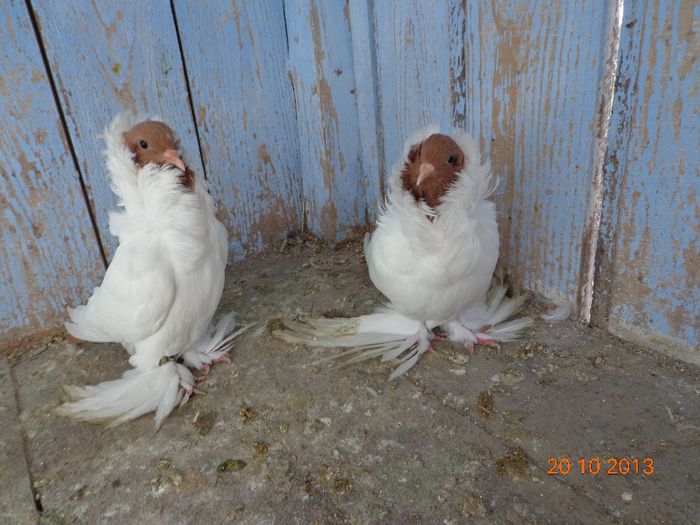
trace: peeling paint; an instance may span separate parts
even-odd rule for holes
[[[625,337],[668,349],[684,357],[698,359],[700,304],[698,238],[700,227],[700,211],[696,202],[700,133],[697,116],[698,96],[696,85],[698,62],[697,32],[693,38],[691,27],[700,21],[700,6],[691,1],[669,0],[646,4],[634,4],[626,11],[620,57],[620,70],[611,130],[611,145],[606,162],[606,171],[618,185],[609,185],[602,239],[601,278],[596,280],[598,315],[595,322]]]
[[[4,7],[6,24],[0,25],[0,37],[6,45],[2,66],[14,74],[4,74],[0,91],[0,201],[0,341],[0,351],[16,345],[17,339],[34,334],[54,331],[65,314],[65,306],[81,301],[103,271],[98,246],[81,192],[72,191],[78,181],[47,77],[42,71],[44,66],[25,4],[15,3]]]
[[[59,2],[35,3],[33,7],[42,31],[42,39],[66,120],[68,129],[88,191],[88,196],[107,256],[111,257],[117,243],[107,228],[108,212],[116,207],[116,200],[110,189],[104,166],[103,141],[99,138],[105,127],[117,113],[128,109],[156,113],[176,130],[194,171],[202,173],[192,118],[187,102],[187,91],[171,8],[168,2],[141,4],[138,9],[127,8],[124,2],[105,3],[93,0],[82,6],[66,6]],[[162,64],[171,64],[172,69],[165,75]],[[112,69],[119,64],[118,76]]]
[[[362,176],[359,111],[357,103],[353,57],[352,26],[349,19],[351,9],[348,4],[297,0],[286,2],[291,73],[294,82],[297,111],[297,126],[301,149],[302,191],[307,203],[308,229],[329,240],[342,240],[359,221],[364,222],[367,206]]]
[[[175,6],[182,45],[188,72],[190,94],[196,111],[201,145],[204,152],[209,184],[219,210],[219,215],[229,231],[230,254],[235,260],[258,251],[300,226],[301,171],[299,167],[299,145],[293,108],[294,98],[286,67],[287,37],[285,30],[282,0],[263,3],[251,2],[213,3],[202,5],[176,0]]]

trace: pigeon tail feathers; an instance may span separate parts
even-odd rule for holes
[[[337,350],[332,354],[315,362],[317,364],[339,360],[339,368],[379,357],[382,361],[397,361],[399,365],[390,376],[390,380],[399,377],[412,367],[429,347],[431,335],[424,323],[403,316],[391,307],[385,307],[372,314],[351,318],[305,318],[297,320],[282,320],[283,329],[275,330],[272,334],[285,342]]]
[[[72,400],[56,408],[57,415],[67,416],[77,420],[93,422],[109,422],[107,427],[113,427],[132,420],[147,413],[155,411],[156,431],[175,407],[186,402],[194,388],[194,378],[188,368],[173,361],[169,361],[149,370],[132,369],[125,372],[121,378],[94,385],[80,387],[76,386],[65,386],[64,390]]]
[[[234,340],[252,325],[246,325],[237,329],[233,312],[225,316],[215,325],[210,325],[202,337],[178,359],[174,356],[163,358],[164,363],[149,369],[136,368],[126,371],[121,378],[89,386],[65,386],[64,390],[72,400],[55,409],[58,415],[68,416],[77,420],[95,422],[108,422],[108,427],[113,427],[132,420],[142,415],[155,411],[156,431],[175,407],[184,405],[193,391],[195,382],[190,369],[200,369],[228,355]],[[90,334],[85,327],[65,323],[71,334],[85,340],[97,341],[97,338],[87,338]]]

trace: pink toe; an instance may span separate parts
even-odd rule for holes
[[[477,337],[476,344],[486,346],[493,348],[500,348],[499,344],[495,341],[491,339],[487,339],[479,337]]]

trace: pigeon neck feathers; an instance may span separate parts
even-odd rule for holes
[[[118,204],[123,210],[110,213],[110,230],[118,237],[134,235],[150,231],[177,231],[182,238],[201,235],[208,229],[213,206],[205,181],[195,181],[193,172],[188,167],[184,170],[171,161],[162,165],[152,162],[150,158],[137,157],[129,146],[130,137],[124,136],[140,123],[149,122],[156,125],[156,129],[170,132],[165,146],[177,143],[168,127],[156,118],[141,114],[123,113],[116,117],[104,132],[106,166],[111,179],[111,186],[118,199]],[[146,160],[144,167],[138,165]],[[163,150],[164,143],[158,149]]]

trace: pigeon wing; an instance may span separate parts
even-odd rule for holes
[[[92,341],[110,341],[134,343],[145,339],[159,330],[170,310],[175,296],[176,286],[173,269],[168,259],[166,250],[160,246],[157,239],[144,235],[130,240],[119,246],[100,286],[95,289],[87,304],[68,311],[72,322],[66,323],[66,329],[74,336],[80,339]]]

